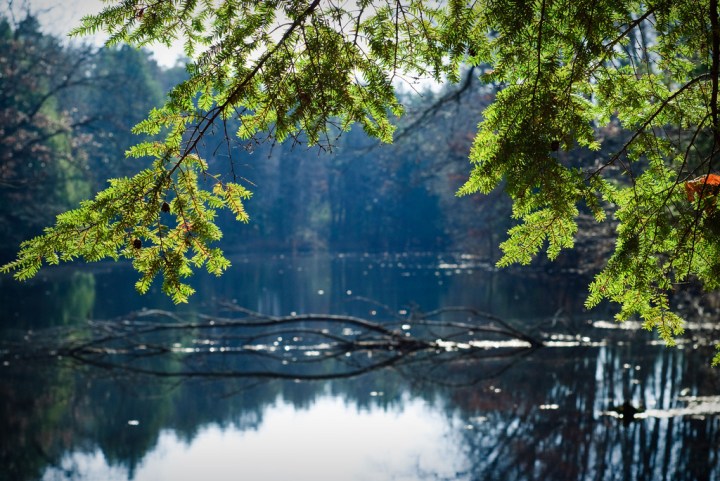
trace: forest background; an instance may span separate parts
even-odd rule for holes
[[[253,197],[246,202],[251,224],[238,224],[230,212],[221,212],[218,225],[225,234],[220,246],[228,253],[269,252],[463,252],[494,263],[501,255],[498,246],[512,225],[510,200],[500,189],[487,196],[455,197],[468,175],[467,155],[485,107],[493,101],[496,87],[479,83],[477,68],[464,71],[461,83],[438,88],[405,86],[401,94],[407,113],[399,122],[394,145],[381,145],[357,127],[337,138],[331,149],[311,148],[300,142],[275,143],[239,140],[226,133],[238,130],[232,122],[206,136],[201,150],[214,171],[241,179],[253,188]],[[12,261],[21,241],[39,234],[61,213],[106,186],[107,179],[131,175],[151,161],[125,158],[124,153],[144,138],[129,132],[153,108],[161,105],[168,90],[187,76],[181,62],[175,67],[160,67],[151,52],[126,46],[109,48],[68,44],[56,35],[46,33],[35,15],[28,14],[20,20],[0,19],[0,250],[0,262]],[[611,224],[595,224],[589,216],[581,225],[577,249],[564,253],[551,267],[593,273],[606,261],[611,242]],[[617,148],[626,136],[614,125],[603,130],[603,152],[578,151],[573,154],[600,156]],[[550,264],[539,258],[535,266],[545,270]]]

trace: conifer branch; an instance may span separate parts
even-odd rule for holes
[[[221,105],[217,106],[211,114],[203,119],[200,126],[198,125],[189,143],[184,149],[184,151],[172,168],[167,172],[170,177],[174,172],[187,157],[195,151],[199,143],[205,136],[214,123],[228,108],[238,101],[243,92],[247,86],[268,61],[275,54],[278,49],[282,47],[295,30],[304,22],[307,17],[313,13],[320,3],[320,0],[314,0],[292,23],[276,43],[273,48],[264,53],[258,60],[253,68],[244,78],[240,83],[235,85],[225,101]]]
[[[691,87],[699,82],[709,79],[712,75],[708,74],[702,74],[690,80],[662,101],[650,116],[645,119],[639,127],[633,129],[634,132],[630,139],[624,143],[623,147],[618,151],[607,161],[600,167],[594,170],[587,178],[588,181],[597,176],[606,168],[620,159],[628,150],[631,146],[646,130],[666,107],[675,99]]]

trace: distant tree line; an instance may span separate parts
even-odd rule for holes
[[[54,36],[43,33],[37,18],[29,15],[15,24],[5,17],[0,19],[0,256],[6,260],[12,258],[20,241],[40,233],[44,227],[52,224],[56,215],[76,204],[104,186],[106,178],[126,175],[136,168],[124,156],[125,150],[138,140],[128,130],[163,100],[163,93],[180,69],[161,70],[146,52],[127,47],[115,49],[97,49],[84,46],[67,46]]]

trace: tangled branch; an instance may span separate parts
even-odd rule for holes
[[[426,363],[444,364],[468,357],[488,359],[511,358],[539,347],[543,344],[495,316],[466,307],[449,307],[426,313],[413,312],[408,317],[376,322],[348,315],[316,314],[269,316],[227,302],[221,307],[230,314],[225,317],[200,314],[185,317],[166,310],[142,310],[113,320],[91,321],[81,327],[61,328],[29,333],[14,342],[5,342],[0,355],[7,362],[59,359],[83,366],[90,366],[111,371],[165,378],[237,378],[315,380],[348,378],[389,367],[398,368]],[[463,320],[441,320],[444,315],[463,316]]]

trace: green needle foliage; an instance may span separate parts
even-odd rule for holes
[[[166,103],[134,130],[164,140],[141,143],[127,154],[155,159],[151,167],[131,178],[111,180],[109,188],[62,216],[43,236],[23,243],[18,259],[1,269],[23,279],[33,276],[41,265],[74,258],[131,257],[142,277],[137,286],[143,292],[158,273],[164,276],[164,290],[180,303],[192,290],[180,280],[201,264],[217,275],[230,265],[212,244],[221,234],[213,222],[217,208],[230,208],[242,222],[248,219],[241,202],[250,195],[240,184],[220,181],[199,157],[197,148],[206,133],[228,118],[240,119],[239,138],[305,139],[311,144],[331,146],[333,133],[359,122],[370,137],[392,141],[392,117],[403,114],[393,86],[420,78],[457,82],[463,65],[480,66],[482,80],[501,88],[494,103],[486,110],[470,154],[472,172],[459,194],[488,193],[501,185],[513,200],[517,225],[510,230],[499,265],[526,264],[543,249],[551,259],[573,245],[579,212],[592,212],[599,223],[612,219],[617,223],[617,245],[606,266],[590,286],[589,308],[606,298],[621,305],[618,320],[638,315],[669,344],[682,329],[682,320],[670,311],[668,296],[678,285],[697,278],[709,290],[720,284],[720,216],[715,207],[716,188],[702,177],[715,172],[720,140],[717,98],[720,44],[717,0],[630,1],[626,0],[538,0],[529,2],[386,0],[223,0],[110,1],[102,12],[85,18],[74,34],[110,33],[110,44],[125,42],[135,45],[182,42],[190,58],[189,79],[173,88]],[[610,127],[627,134],[621,148],[606,158],[598,153],[591,165],[575,164],[573,150],[601,151],[600,129]],[[692,184],[696,189],[693,197],[685,191]]]

